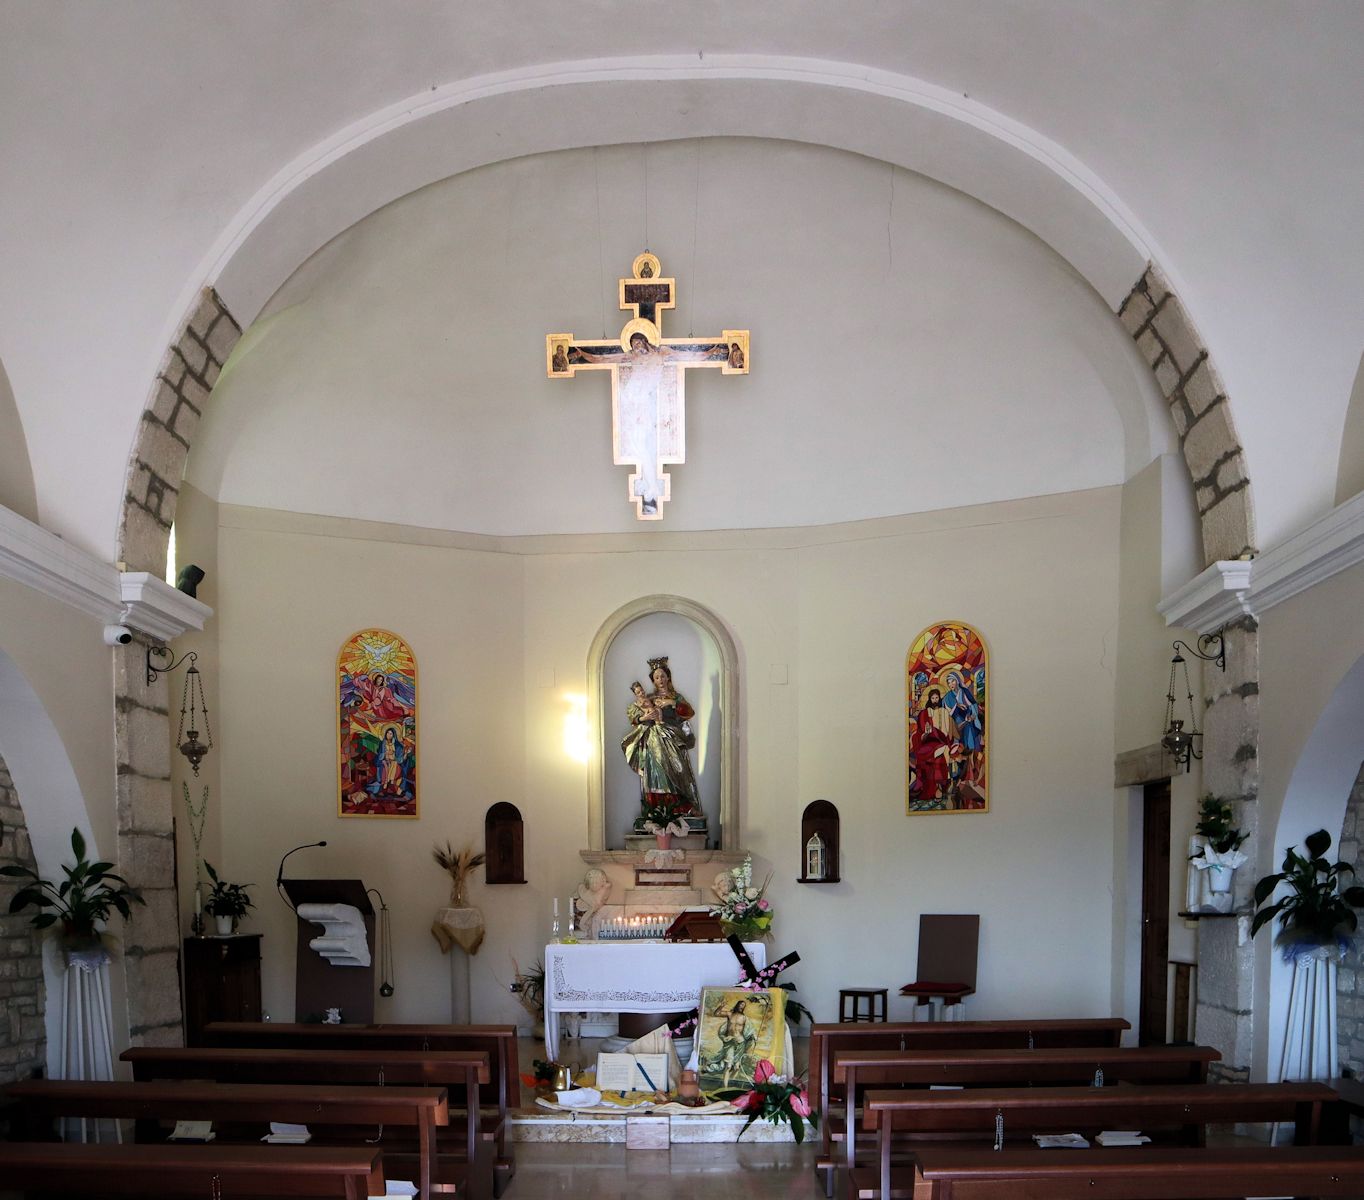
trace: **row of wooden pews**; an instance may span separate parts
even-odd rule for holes
[[[509,1108],[519,1100],[516,1034],[513,1026],[301,1026],[262,1024],[209,1027],[214,1045],[201,1048],[137,1048],[124,1052],[135,1082],[29,1081],[7,1087],[13,1135],[28,1139],[1,1147],[0,1170],[10,1163],[36,1194],[85,1169],[146,1177],[147,1163],[166,1164],[168,1181],[184,1179],[191,1195],[383,1195],[386,1179],[413,1179],[425,1200],[444,1194],[476,1200],[502,1195],[515,1173],[507,1131]],[[137,1145],[97,1146],[52,1145],[54,1122],[70,1118],[135,1120]],[[169,1126],[180,1119],[213,1121],[216,1139],[205,1145],[163,1144]],[[273,1121],[308,1125],[313,1138],[307,1146],[260,1146],[255,1144]],[[214,1191],[192,1183],[215,1178]]]
[[[816,1025],[811,1048],[811,1080],[825,1120],[818,1169],[824,1172],[826,1193],[832,1197],[839,1177],[850,1200],[985,1200],[1039,1197],[1232,1197],[1284,1193],[1327,1196],[1364,1195],[1364,1150],[1317,1145],[1328,1126],[1334,1128],[1335,1091],[1321,1084],[1208,1085],[1207,1070],[1220,1055],[1206,1047],[1121,1048],[1118,1043],[1126,1022],[1049,1021],[1044,1040],[1033,1022],[1006,1022],[861,1026]],[[1295,1122],[1296,1146],[1206,1150],[1208,1124]],[[1076,1132],[1091,1138],[1102,1129],[1141,1129],[1157,1144],[1131,1149],[1040,1151],[1030,1140],[1034,1133]]]

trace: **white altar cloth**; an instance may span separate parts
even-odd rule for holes
[[[545,1025],[547,1054],[552,1062],[558,1059],[559,1013],[584,1011],[603,1012],[666,1013],[696,1008],[702,986],[736,986],[740,968],[728,943],[687,943],[637,942],[554,944],[545,947]],[[745,942],[745,949],[758,969],[766,965],[765,945]]]

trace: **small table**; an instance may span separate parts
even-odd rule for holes
[[[652,942],[552,944],[545,947],[545,991],[544,1004],[546,1051],[551,1061],[557,1060],[559,1044],[559,1013],[579,1011],[665,1013],[696,1007],[703,986],[736,987],[741,966],[727,943],[672,943]],[[744,943],[745,949],[757,968],[766,966],[766,949],[763,943]]]
[[[840,1023],[875,1022],[886,1022],[888,1018],[888,989],[840,989]],[[866,1010],[863,1014],[864,1002]]]

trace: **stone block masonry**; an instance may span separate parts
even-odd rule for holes
[[[1121,305],[1118,315],[1152,370],[1169,408],[1194,485],[1203,538],[1205,562],[1238,558],[1254,552],[1254,524],[1245,462],[1222,383],[1188,314],[1154,265],[1149,267]]]
[[[129,570],[162,573],[186,458],[206,401],[230,353],[240,338],[241,329],[212,288],[206,289],[177,342],[168,349],[141,420],[128,472],[118,554]]]
[[[127,879],[142,891],[147,904],[136,908],[125,930],[129,1027],[133,1045],[176,1045],[182,1040],[178,960],[180,932],[177,904],[173,797],[170,775],[172,733],[165,676],[149,685],[145,678],[146,641],[115,649],[115,738],[117,758],[118,860]],[[206,287],[176,342],[168,348],[144,409],[128,470],[119,539],[119,556],[126,570],[165,574],[169,538],[188,452],[213,386],[242,332],[216,291]]]
[[[41,936],[30,923],[31,909],[13,916],[0,915],[0,931],[6,948],[0,960],[8,968],[0,978],[0,1084],[28,1077],[47,1064],[44,1019],[45,1003]],[[0,820],[3,824],[3,838],[0,842],[0,866],[18,865],[37,870],[19,797],[5,763],[0,758]],[[0,881],[0,914],[7,914],[11,898],[21,884],[5,879]]]
[[[1342,1069],[1349,1069],[1357,1076],[1364,1074],[1364,927],[1353,935],[1351,946],[1338,972],[1337,985],[1337,1023],[1339,1062]],[[1364,880],[1364,855],[1361,851],[1361,842],[1364,837],[1364,765],[1362,763],[1348,800],[1338,851],[1338,859],[1353,865],[1358,879]]]

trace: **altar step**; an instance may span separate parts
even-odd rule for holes
[[[626,1116],[563,1113],[536,1107],[516,1109],[509,1114],[512,1140],[519,1142],[592,1143],[624,1143],[626,1139]],[[734,1143],[744,1128],[745,1117],[739,1114],[723,1115],[677,1115],[669,1117],[670,1144]],[[743,1142],[794,1142],[790,1127],[784,1124],[778,1126],[759,1119],[743,1135]]]

